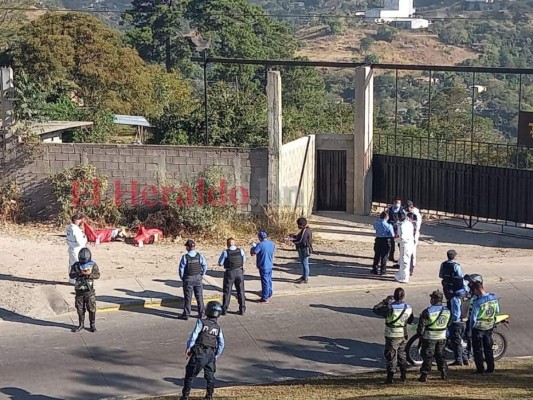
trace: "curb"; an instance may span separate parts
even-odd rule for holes
[[[292,290],[283,290],[275,293],[274,297],[280,297],[301,296],[313,294],[322,294],[344,292],[369,292],[373,290],[388,289],[393,285],[398,285],[397,281],[382,281],[381,283],[364,285],[364,286],[345,285],[330,287],[308,287],[297,285],[298,289]],[[184,301],[183,297],[172,296],[160,299],[148,299],[140,298],[124,299],[123,303],[109,305],[109,304],[98,306],[97,300],[97,311],[105,312],[122,310],[136,308],[156,308],[182,305]],[[405,284],[406,287],[411,288],[437,285],[434,280],[424,280]],[[213,300],[222,301],[222,293],[204,294],[204,300],[209,301]],[[257,294],[247,293],[246,300],[253,301],[259,298]],[[502,282],[499,277],[485,279],[486,282]],[[69,305],[67,312],[72,312],[76,310]],[[197,304],[193,298],[192,304]]]
[[[122,303],[118,304],[98,306],[98,300],[97,303],[97,311],[102,311],[106,312],[111,311],[116,311],[128,309],[143,308],[153,308],[164,307],[174,305],[181,305],[184,303],[184,299],[180,297],[167,297],[169,298],[157,299],[136,299],[126,300]],[[204,295],[203,299],[208,301],[215,300],[221,301],[222,297],[219,295]],[[196,300],[192,300],[192,304],[196,304]],[[75,311],[74,307],[73,309],[68,311]]]

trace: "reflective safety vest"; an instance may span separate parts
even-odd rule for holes
[[[409,319],[413,312],[412,308],[408,304],[400,303],[391,303],[392,313],[386,319],[385,326],[385,330],[384,335],[388,338],[405,338],[405,327],[408,319]]]
[[[496,315],[499,313],[499,304],[498,300],[495,295],[489,293],[489,295],[480,297],[475,300],[475,305],[479,306],[476,320],[473,328],[480,330],[489,330],[494,328]]]
[[[451,317],[451,312],[447,307],[443,306],[431,306],[426,310],[429,314],[429,318],[424,331],[423,338],[430,340],[442,340],[446,339],[446,331],[450,321]]]

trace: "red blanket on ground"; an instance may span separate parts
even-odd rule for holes
[[[115,229],[106,229],[96,230],[86,222],[84,224],[84,231],[87,238],[89,242],[95,243],[99,236],[100,243],[112,242],[112,234]]]
[[[141,241],[145,244],[149,244],[153,243],[157,241],[163,237],[163,232],[158,229],[147,229],[142,226],[139,226],[137,235],[133,239],[135,245],[138,245]]]

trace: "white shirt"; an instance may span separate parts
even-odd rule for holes
[[[422,217],[419,209],[415,207],[414,206],[412,211],[411,211],[416,217],[416,222],[415,220],[416,226],[416,232],[420,232],[420,230],[422,222]]]
[[[87,238],[78,225],[74,224],[70,224],[67,229],[66,236],[67,245],[71,248],[85,247],[87,243]]]
[[[398,230],[399,238],[402,243],[405,243],[414,242],[414,227],[413,223],[409,220],[406,220],[398,224]]]

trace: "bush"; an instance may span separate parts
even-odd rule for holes
[[[3,222],[17,223],[22,222],[25,218],[24,204],[21,191],[16,182],[13,181],[0,186],[0,221]]]
[[[376,34],[372,37],[377,41],[384,41],[390,43],[395,39],[397,33],[396,29],[384,25],[379,27]]]
[[[122,218],[122,213],[120,208],[111,200],[107,198],[107,191],[109,183],[108,177],[104,175],[98,175],[94,166],[89,164],[82,164],[69,169],[65,169],[61,172],[53,175],[50,178],[55,196],[59,205],[58,223],[62,224],[70,222],[71,216],[76,213],[81,212],[94,222],[99,223],[115,224],[121,222]]]

